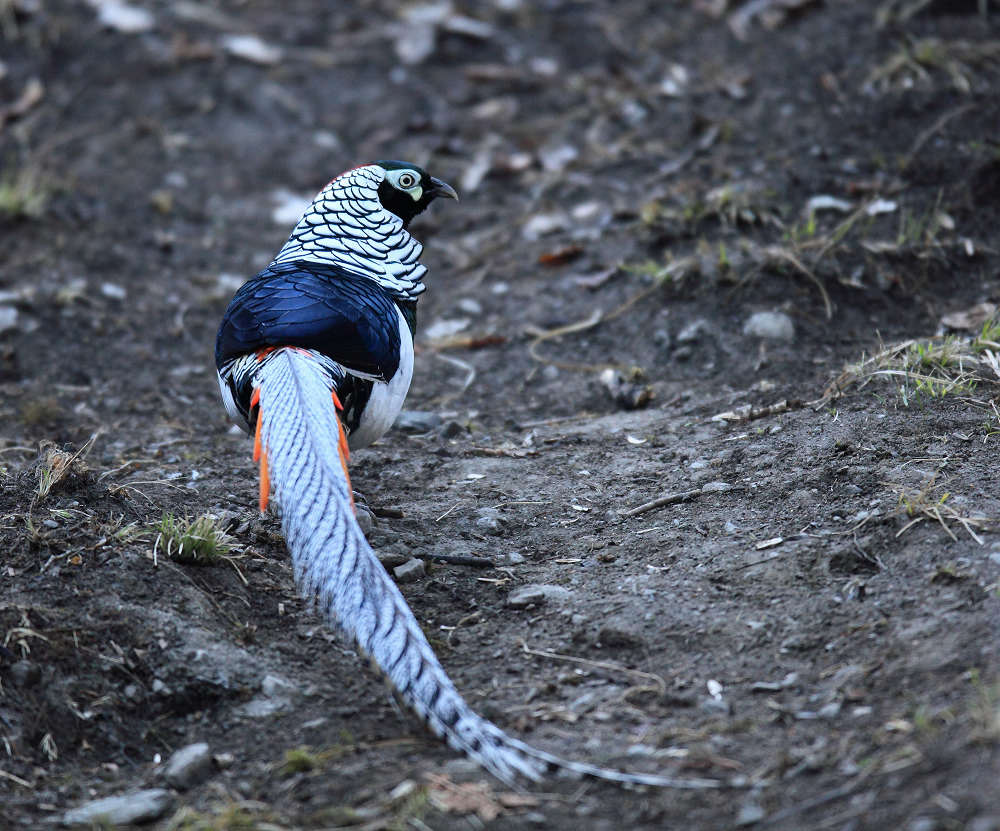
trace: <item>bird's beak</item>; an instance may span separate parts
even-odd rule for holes
[[[458,193],[448,184],[434,177],[431,177],[431,184],[430,195],[433,197],[444,197],[453,199],[459,201]]]

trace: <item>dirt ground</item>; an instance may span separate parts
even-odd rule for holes
[[[974,2],[466,2],[421,4],[148,0],[130,15],[112,4],[0,0],[0,22],[0,827],[43,828],[93,799],[164,787],[153,828],[645,829],[662,828],[1000,829],[1000,543],[998,330],[982,323],[1000,300],[1000,7]],[[514,792],[458,758],[394,705],[380,680],[297,598],[277,519],[258,516],[249,441],[226,423],[211,364],[215,327],[234,289],[271,259],[309,197],[338,171],[375,158],[411,159],[458,188],[463,202],[436,206],[413,224],[429,265],[408,423],[354,459],[353,479],[378,516],[370,539],[381,555],[478,555],[492,568],[435,564],[403,590],[460,690],[502,728],[569,759],[719,782],[713,790],[637,790],[560,778]],[[154,547],[162,517],[214,516],[234,539],[229,556],[211,567],[179,563]],[[206,741],[212,763],[182,787],[164,777],[172,752]],[[526,607],[508,599],[531,584],[551,587]]]

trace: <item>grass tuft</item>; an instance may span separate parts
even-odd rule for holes
[[[193,520],[181,518],[165,513],[155,531],[157,535],[154,545],[154,559],[158,551],[163,550],[169,558],[180,563],[196,565],[214,565],[223,560],[233,547],[233,539],[222,530],[216,519],[209,515],[203,515]]]

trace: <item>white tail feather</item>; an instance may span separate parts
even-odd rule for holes
[[[377,559],[354,518],[350,489],[338,452],[339,426],[329,379],[318,362],[306,352],[285,348],[270,354],[254,379],[260,391],[261,435],[298,586],[307,599],[316,602],[329,620],[349,634],[385,675],[403,701],[454,748],[466,754],[503,781],[513,783],[518,774],[537,781],[548,769],[559,768],[615,782],[689,788],[719,787],[713,780],[680,780],[652,775],[630,774],[563,760],[511,737],[470,709],[440,664],[402,594]]]

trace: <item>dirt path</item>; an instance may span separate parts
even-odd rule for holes
[[[974,3],[850,3],[801,3],[787,16],[746,18],[747,2],[485,2],[398,9],[394,3],[150,3],[126,20],[78,3],[0,3],[0,575],[0,827],[39,828],[94,799],[164,788],[136,803],[161,828],[805,828],[1000,829],[1000,543],[996,540],[1000,329],[988,325],[1000,268],[1000,9],[983,18]],[[298,600],[276,519],[258,517],[248,441],[227,426],[210,365],[215,327],[229,297],[282,243],[299,206],[341,168],[381,156],[414,159],[459,188],[462,204],[437,207],[415,224],[431,273],[421,315],[410,423],[355,459],[354,482],[380,515],[370,539],[383,556],[473,555],[493,561],[490,569],[435,564],[403,590],[459,688],[503,728],[571,759],[719,781],[711,791],[636,791],[559,779],[513,794],[428,737],[391,703],[379,681]],[[230,558],[210,567],[178,563],[154,545],[163,516],[213,516],[232,538]],[[208,761],[166,778],[173,751],[205,741]]]

